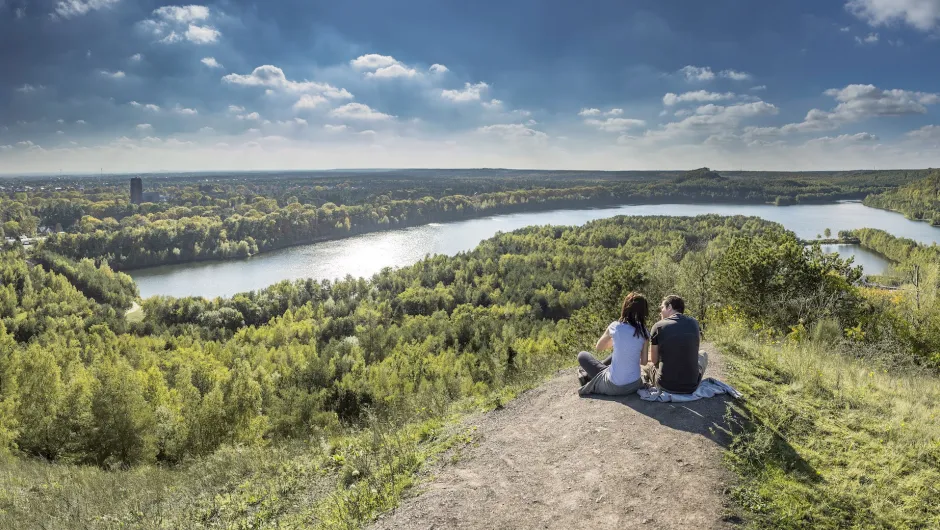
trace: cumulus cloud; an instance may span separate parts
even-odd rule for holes
[[[909,132],[905,135],[912,139],[919,140],[936,141],[940,141],[940,126],[936,125],[928,125]]]
[[[244,120],[257,121],[261,119],[260,114],[257,112],[253,112],[246,114],[237,116],[237,119],[242,120]]]
[[[123,71],[115,71],[113,72],[105,70],[100,70],[99,73],[103,76],[113,79],[121,79],[127,76],[125,74]]]
[[[24,140],[26,141],[20,141],[16,143],[16,146],[25,148],[29,148],[35,146],[36,144],[29,140]]]
[[[432,64],[429,69],[430,72],[436,74],[442,74],[448,72],[449,70],[445,65],[439,64]]]
[[[743,81],[748,80],[752,78],[751,74],[744,72],[728,69],[720,72],[720,76],[724,78],[730,79],[736,81]]]
[[[254,69],[251,74],[244,75],[238,74],[228,74],[222,78],[223,82],[245,86],[267,87],[297,93],[304,92],[321,94],[326,97],[334,99],[352,99],[353,95],[344,89],[340,89],[328,84],[309,81],[292,81],[287,79],[282,69],[272,65],[263,65]]]
[[[199,26],[190,24],[185,33],[186,40],[198,44],[208,44],[215,43],[221,35],[221,33],[215,29],[209,26]]]
[[[153,11],[154,15],[167,21],[182,23],[187,23],[207,19],[209,16],[209,10],[207,6],[191,5],[186,6],[163,6]]]
[[[619,108],[614,108],[604,113],[605,116],[618,116],[623,114],[623,109]]]
[[[460,90],[456,90],[446,89],[442,90],[441,97],[454,102],[460,102],[479,101],[481,98],[481,93],[489,88],[488,84],[484,82],[480,82],[475,84],[465,83],[464,89]]]
[[[830,111],[815,109],[810,110],[802,122],[785,125],[782,129],[786,132],[817,131],[834,129],[846,123],[856,122],[875,117],[883,117],[922,114],[927,112],[926,106],[940,103],[940,94],[895,89],[883,90],[871,85],[853,84],[840,89],[828,89],[824,94],[833,97],[840,103]]]
[[[341,132],[346,130],[349,128],[345,125],[340,125],[326,124],[322,127],[328,132]]]
[[[348,103],[329,112],[329,115],[336,118],[369,121],[380,121],[392,119],[394,116],[377,111],[364,104],[358,103]]]
[[[155,104],[143,104],[136,101],[130,101],[130,105],[134,107],[153,112],[158,112],[161,110],[159,106]]]
[[[698,107],[693,114],[677,122],[666,123],[661,129],[646,131],[646,137],[654,139],[675,140],[685,137],[704,134],[717,135],[727,135],[735,131],[743,120],[777,114],[780,110],[772,104],[761,101],[725,106],[710,104]]]
[[[200,60],[200,62],[210,68],[222,68],[222,65],[213,57],[205,57]]]
[[[228,107],[228,111],[232,113],[237,113],[244,112],[245,108],[241,106],[233,105],[229,105]]]
[[[148,130],[148,131],[153,129],[152,125],[148,123],[142,123],[135,126],[139,130]]]
[[[68,19],[87,14],[92,11],[108,8],[119,2],[121,0],[64,0],[57,2],[53,15],[64,19]]]
[[[398,77],[411,78],[417,76],[418,72],[413,68],[406,67],[401,64],[395,64],[380,68],[373,72],[368,72],[364,75],[369,78],[394,78]]]
[[[46,87],[39,85],[25,84],[20,87],[16,88],[16,92],[26,93],[30,93],[35,92]]]
[[[921,31],[930,31],[938,27],[940,23],[940,0],[849,0],[846,4],[846,9],[854,15],[873,26],[878,26],[901,22],[905,23]]]
[[[684,76],[687,81],[692,82],[712,81],[716,76],[710,67],[700,67],[688,65],[679,70],[678,73]]]
[[[812,146],[830,146],[834,144],[844,145],[864,143],[876,141],[879,139],[876,135],[865,132],[854,134],[845,134],[834,137],[829,137],[829,136],[812,139],[807,141],[805,145]]]
[[[488,110],[498,110],[502,109],[503,103],[500,99],[492,99],[486,103],[486,101],[482,103],[482,106]]]
[[[165,44],[170,44],[182,41],[183,37],[178,34],[174,31],[172,31],[164,37],[157,42]]]
[[[479,127],[478,132],[484,134],[494,136],[504,139],[514,140],[525,139],[544,139],[548,136],[543,132],[535,130],[522,124],[496,124]]]
[[[664,105],[671,106],[686,102],[711,102],[735,99],[735,94],[730,92],[722,93],[709,92],[704,90],[699,90],[692,92],[687,92],[682,94],[668,93],[664,95],[663,100]]]
[[[765,85],[758,85],[750,88],[751,91],[763,91],[767,89],[767,86]]]
[[[867,44],[876,44],[879,40],[879,33],[870,33],[864,38],[857,36],[855,38],[856,43],[860,45]]]
[[[328,102],[326,98],[320,95],[303,94],[300,98],[293,106],[293,110],[313,109]]]
[[[199,112],[195,109],[182,107],[178,104],[173,111],[178,114],[185,115],[195,115]]]
[[[130,62],[139,62],[141,61],[143,57],[141,53],[137,53],[129,57]]]
[[[596,108],[582,108],[578,114],[580,116],[585,117],[594,116],[598,116],[601,114],[601,110]]]
[[[363,70],[374,70],[394,65],[400,62],[393,57],[376,54],[366,54],[350,61],[350,65],[355,68]]]
[[[647,124],[644,120],[624,118],[608,118],[605,120],[591,118],[585,120],[585,124],[598,128],[600,130],[607,132],[622,132],[632,128],[638,128],[643,127]]]

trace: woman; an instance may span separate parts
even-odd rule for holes
[[[597,342],[595,347],[599,352],[613,347],[612,355],[602,362],[586,351],[579,352],[578,360],[581,367],[579,371],[582,388],[578,391],[582,395],[590,394],[621,395],[633,394],[643,386],[641,380],[641,365],[645,365],[649,344],[649,333],[645,324],[648,317],[648,302],[643,294],[631,292],[624,300],[619,320],[611,323]]]

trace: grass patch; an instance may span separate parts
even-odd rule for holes
[[[840,347],[809,341],[797,344],[774,344],[755,340],[743,331],[729,328],[720,331],[719,345],[726,355],[731,382],[747,396],[732,412],[739,427],[726,459],[742,479],[732,492],[733,499],[749,515],[747,527],[780,529],[801,528],[892,528],[915,529],[940,528],[940,379],[931,376],[877,370],[839,352]]]

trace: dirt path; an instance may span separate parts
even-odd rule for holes
[[[622,398],[579,398],[574,370],[567,370],[499,410],[478,417],[470,423],[477,426],[475,442],[466,447],[457,461],[439,467],[417,496],[404,501],[398,509],[375,522],[374,529],[412,529],[637,528],[641,525],[659,529],[687,528],[706,529],[732,528],[724,519],[726,498],[723,493],[731,479],[721,464],[721,447],[727,440],[720,430],[726,406],[724,398],[716,398],[685,404],[647,403],[634,396]],[[706,346],[710,353],[709,376],[722,377],[721,360],[713,348]]]

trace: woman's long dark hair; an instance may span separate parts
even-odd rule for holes
[[[642,294],[635,292],[631,292],[626,297],[623,303],[621,314],[619,321],[623,323],[630,323],[634,328],[634,337],[642,337],[649,340],[649,333],[646,327],[645,322],[647,321],[649,312],[647,299]]]

